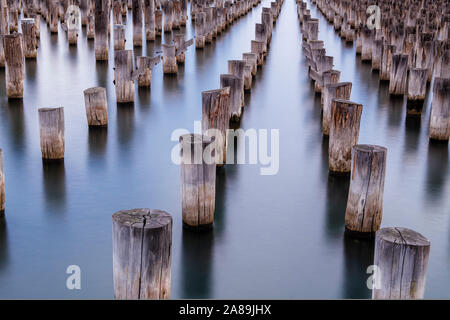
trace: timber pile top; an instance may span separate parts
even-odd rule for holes
[[[158,210],[151,210],[147,208],[143,208],[139,209],[123,210],[113,214],[112,219],[121,225],[123,225],[135,228],[147,228],[145,229],[159,228],[168,224],[172,222],[172,218],[170,214],[164,211]]]
[[[423,236],[417,232],[407,228],[396,227],[394,228],[383,228],[376,232],[376,236],[381,238],[385,241],[396,244],[401,244],[409,246],[423,246],[425,247],[430,246],[430,241]]]

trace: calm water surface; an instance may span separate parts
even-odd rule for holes
[[[86,40],[85,29],[80,36],[78,47],[69,47],[65,34],[51,35],[43,24],[37,62],[26,61],[25,97],[22,102],[8,101],[5,96],[5,72],[0,70],[0,147],[4,152],[7,195],[7,213],[0,221],[0,298],[113,298],[112,264],[111,215],[118,210],[140,207],[159,208],[170,212],[174,218],[172,273],[172,298],[369,298],[371,293],[366,286],[366,270],[373,260],[372,244],[344,238],[344,217],[349,183],[347,178],[329,176],[327,163],[328,141],[321,138],[320,97],[314,95],[301,50],[301,40],[294,0],[286,0],[274,30],[271,47],[265,65],[257,74],[251,96],[247,95],[241,128],[280,129],[280,170],[276,176],[259,176],[259,165],[228,166],[218,171],[215,227],[212,233],[194,234],[182,230],[179,167],[171,163],[170,153],[176,143],[170,140],[172,131],[179,128],[193,129],[195,120],[201,120],[201,91],[219,88],[219,74],[227,72],[227,60],[240,59],[242,53],[250,51],[250,42],[254,37],[254,23],[260,21],[262,4],[242,18],[203,51],[187,50],[186,67],[181,67],[177,77],[163,77],[161,64],[154,69],[151,90],[137,89],[135,105],[116,105],[115,100],[112,47],[109,63],[95,63],[94,42]],[[405,101],[389,97],[387,85],[379,83],[377,74],[355,57],[354,47],[345,45],[315,8],[311,7],[312,16],[320,19],[319,39],[325,40],[326,52],[335,57],[335,67],[342,71],[341,81],[353,81],[352,99],[364,105],[359,143],[379,144],[388,147],[383,226],[401,226],[415,229],[430,239],[432,244],[427,279],[426,298],[450,298],[450,169],[448,144],[431,144],[428,139],[428,125],[431,99],[428,95],[424,114],[420,120],[405,120]],[[39,147],[38,107],[61,106],[65,108],[66,154],[64,165],[43,166]],[[107,130],[89,130],[86,123],[83,90],[93,86],[107,87],[110,122]],[[79,264],[82,274],[82,290],[66,290],[66,267]],[[162,47],[160,40],[135,49],[135,55],[154,55]],[[127,47],[131,49],[131,14],[128,14]],[[185,30],[187,37],[192,37],[193,29],[190,21]],[[167,34],[162,41],[170,41]]]

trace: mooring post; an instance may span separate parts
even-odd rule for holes
[[[332,104],[334,99],[338,99],[349,100],[351,95],[352,83],[350,82],[342,82],[340,83],[328,84],[324,86],[323,95],[323,108],[322,127],[323,135],[328,136],[330,131],[331,120],[332,120],[331,114]]]
[[[230,107],[229,105],[230,119],[233,121],[237,122],[240,120],[242,112],[242,97],[241,99],[243,82],[239,77],[229,74],[221,74],[220,77],[221,88],[230,87]]]
[[[243,60],[229,60],[228,63],[228,74],[230,74],[238,77],[241,81],[242,86],[241,89],[241,104],[242,108],[245,104],[244,97],[244,88],[245,68],[246,62]]]
[[[221,89],[206,91],[202,92],[202,132],[204,135],[215,139],[216,147],[216,159],[215,161],[217,166],[222,166],[226,163],[227,129],[229,129],[230,114],[229,110],[230,102],[230,87],[226,87]],[[214,129],[216,130],[209,130]]]
[[[163,25],[163,15],[162,10],[158,9],[159,10],[155,10],[155,34],[156,36],[160,36],[162,35]]]
[[[257,64],[258,66],[262,66],[263,65],[264,57],[264,51],[265,43],[262,41],[258,41],[252,40],[251,43],[251,53],[253,53],[257,55]]]
[[[199,12],[195,13],[195,46],[197,49],[201,49],[205,47],[205,43],[206,39],[205,34],[205,27],[206,13],[204,12]]]
[[[114,82],[116,91],[116,98],[118,103],[125,103],[134,102],[135,91],[135,87],[133,77],[133,54],[132,50],[119,50],[115,52],[115,78]]]
[[[49,26],[51,33],[58,33],[59,13],[59,4],[58,0],[49,0],[49,7],[50,5],[49,14]]]
[[[382,219],[383,200],[386,164],[387,148],[374,145],[355,145],[352,149],[352,159],[350,185],[345,217],[345,224],[346,232],[354,236],[367,237],[373,237],[380,226]]]
[[[171,292],[171,267],[172,245],[172,218],[169,213],[158,210],[144,209],[123,210],[115,213],[112,217],[113,251],[113,265],[114,295],[115,299],[169,299]]]
[[[142,45],[143,36],[142,31],[143,27],[142,14],[142,0],[133,0],[132,7],[133,32],[133,46],[137,47],[141,47]]]
[[[113,29],[114,31],[114,49],[115,51],[120,50],[125,50],[126,38],[125,31],[126,33],[126,28],[124,25],[118,24],[120,25],[114,25]]]
[[[361,60],[364,61],[368,61],[372,60],[372,45],[374,34],[373,29],[369,29],[366,25],[362,29],[362,43]]]
[[[445,141],[448,141],[450,137],[450,78],[435,78],[433,88],[433,97],[431,109],[430,120],[429,135],[430,139]]]
[[[24,85],[25,65],[23,47],[22,34],[14,32],[13,34],[5,35],[3,36],[5,57],[5,62],[6,70],[5,74],[6,90],[6,94],[8,98],[13,99],[23,99]]]
[[[389,93],[392,95],[403,95],[407,93],[407,82],[408,60],[408,55],[402,54],[394,54],[392,57],[390,72]]]
[[[108,52],[109,54],[108,46],[108,36],[109,10],[108,2],[103,0],[95,0],[95,25],[94,29],[95,33],[95,52],[96,60],[100,61],[104,61],[108,60]]]
[[[180,33],[174,33],[173,37],[176,49],[176,57],[177,63],[182,64],[184,64],[185,60],[185,52],[187,51],[188,47],[192,45],[193,43],[193,39],[191,39],[187,41],[185,41],[185,37],[184,33],[178,32]]]
[[[163,58],[163,73],[166,74],[176,74],[178,71],[178,66],[176,56],[176,48],[175,44],[163,44],[162,47],[163,55],[162,60]]]
[[[162,2],[162,9],[164,13],[164,32],[166,32],[167,33],[172,31],[173,27],[173,2],[168,0]]]
[[[10,34],[9,33],[8,8],[7,5],[6,0],[0,0],[0,66],[1,68],[5,67],[5,62],[4,41],[4,35]]]
[[[421,115],[424,103],[426,92],[427,77],[428,69],[412,68],[409,72],[408,86],[407,109],[407,116]]]
[[[88,126],[106,126],[108,123],[108,113],[107,102],[106,89],[101,87],[95,87],[84,90],[85,106]]]
[[[87,39],[95,39],[95,15],[91,13],[88,16],[88,20],[87,27],[86,29]]]
[[[37,42],[35,28],[35,23],[34,19],[29,18],[25,18],[21,20],[21,25],[23,36],[23,42],[24,57],[28,59],[36,59],[37,55]]]
[[[156,36],[155,29],[155,5],[154,0],[144,0],[144,10],[145,28],[146,40],[149,41],[154,41]]]
[[[40,133],[40,142],[42,158],[46,160],[57,160],[64,159],[65,145],[65,135],[64,112],[63,106],[58,108],[38,108]]]
[[[161,60],[161,56],[159,54],[158,56],[151,58],[152,57],[138,56],[137,59],[138,87],[150,87],[151,85],[151,80],[152,70],[154,66],[158,64]]]
[[[253,53],[243,53],[242,55],[242,59],[248,64],[252,66],[251,72],[253,76],[255,76],[257,72],[257,54]]]
[[[389,81],[390,79],[391,67],[392,61],[392,57],[394,53],[396,50],[394,45],[391,45],[387,43],[383,43],[383,50],[381,62],[381,67],[379,75],[380,81]]]
[[[196,229],[204,229],[211,228],[214,221],[215,199],[216,170],[215,155],[216,150],[211,150],[211,144],[215,142],[209,137],[197,134],[185,134],[180,137],[181,155],[181,183],[182,205],[182,214],[183,226]]]
[[[331,122],[329,140],[329,170],[333,173],[349,173],[351,168],[351,153],[352,147],[358,143],[361,116],[362,112],[362,105],[346,100],[338,99],[334,99],[332,103],[331,116]]]
[[[374,263],[377,267],[378,273],[375,280],[380,283],[372,289],[372,299],[420,299],[424,297],[427,267],[430,249],[430,241],[419,233],[410,229],[397,227],[381,228],[376,233],[375,244]]]

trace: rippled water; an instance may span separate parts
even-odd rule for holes
[[[250,40],[254,39],[254,23],[260,21],[262,4],[242,18],[203,51],[187,50],[185,67],[181,67],[176,77],[163,77],[161,64],[154,69],[151,90],[137,89],[135,105],[118,106],[115,101],[112,49],[109,63],[95,63],[93,41],[87,41],[84,29],[77,47],[69,47],[65,34],[51,35],[46,26],[42,25],[38,61],[26,61],[25,97],[21,103],[6,100],[4,70],[0,70],[0,147],[4,152],[7,195],[6,216],[0,220],[0,298],[113,298],[112,264],[111,215],[121,209],[144,207],[163,209],[173,214],[172,298],[369,298],[371,293],[366,286],[366,268],[373,263],[372,244],[344,238],[344,216],[349,183],[347,178],[329,176],[327,158],[328,141],[321,138],[320,97],[314,95],[301,50],[301,39],[294,0],[286,0],[274,30],[271,47],[264,67],[258,71],[251,94],[247,94],[241,128],[280,129],[280,170],[276,176],[261,176],[256,165],[225,166],[217,174],[216,218],[213,233],[193,234],[182,229],[179,168],[171,162],[170,154],[175,142],[170,140],[172,130],[180,128],[193,130],[194,120],[201,120],[201,91],[219,88],[219,74],[227,72],[227,60],[240,59],[242,53],[250,51]],[[342,71],[341,80],[354,82],[351,99],[364,105],[359,142],[386,146],[388,150],[383,226],[403,226],[419,231],[432,241],[425,297],[450,298],[450,190],[449,149],[447,144],[433,144],[428,141],[428,123],[431,99],[428,95],[424,116],[418,120],[406,120],[405,101],[389,97],[387,85],[379,83],[377,74],[355,57],[354,47],[346,45],[312,6],[312,16],[320,19],[319,38],[325,41],[327,53],[335,57],[335,68]],[[62,105],[65,109],[66,152],[64,165],[43,166],[40,152],[37,108]],[[85,118],[83,90],[93,86],[106,86],[109,106],[109,125],[107,130],[89,130]],[[66,267],[79,264],[82,275],[82,290],[66,290]],[[160,40],[135,49],[135,55],[152,55],[162,47]],[[129,12],[127,31],[127,48],[131,49],[131,16]],[[190,21],[186,28],[186,37],[192,37],[193,29]]]

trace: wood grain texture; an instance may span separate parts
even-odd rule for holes
[[[429,135],[430,139],[444,141],[448,141],[450,137],[450,78],[435,78],[433,88],[433,98],[431,108],[430,120]]]
[[[408,55],[400,54],[393,54],[392,59],[390,72],[389,93],[392,95],[403,95],[407,93],[407,82],[408,60]]]
[[[132,3],[132,9],[133,31],[133,46],[137,47],[141,47],[142,46],[143,36],[143,18],[142,20],[143,15],[142,0],[133,0]]]
[[[379,279],[381,284],[380,288],[373,288],[372,293],[372,299],[420,299],[424,297],[427,267],[430,250],[430,241],[420,234],[410,229],[396,227],[394,228],[385,228],[381,229],[376,232],[374,263],[380,269]]]
[[[324,86],[323,95],[324,100],[323,106],[322,129],[323,135],[328,136],[330,133],[331,118],[332,120],[331,114],[333,99],[341,99],[348,100],[350,99],[352,84],[351,82],[340,82],[342,83],[329,84]]]
[[[231,120],[236,122],[240,120],[242,113],[242,95],[243,81],[239,77],[229,74],[220,74],[220,80],[221,88],[230,87],[230,104],[229,111]]]
[[[37,42],[36,33],[35,20],[30,18],[26,18],[21,20],[21,25],[23,36],[23,45],[24,57],[28,59],[36,59],[37,55]]]
[[[351,169],[351,153],[352,147],[358,143],[362,105],[346,100],[334,99],[332,103],[331,116],[331,122],[329,140],[329,171],[336,173],[349,173]]]
[[[85,105],[87,120],[89,126],[106,126],[108,123],[108,111],[107,102],[106,89],[99,87],[94,87],[85,90],[84,93]]]
[[[352,149],[352,157],[351,176],[349,192],[345,216],[345,223],[346,229],[355,235],[362,234],[374,235],[379,228],[382,220],[384,186],[385,178],[387,149],[383,147],[374,145],[355,145]]]
[[[21,33],[15,33],[3,36],[4,44],[5,62],[6,70],[5,74],[6,82],[6,94],[8,98],[17,99],[23,99],[24,86],[25,64],[23,48],[23,38]]]
[[[172,219],[171,215],[164,211],[145,209],[122,210],[112,215],[113,249],[113,263],[114,295],[115,299],[169,299],[171,294]]]
[[[114,25],[113,29],[114,31],[114,49],[115,51],[120,50],[125,50],[126,40],[126,36],[125,34],[126,30],[126,26],[125,26],[121,24],[117,24],[119,25]]]
[[[39,116],[40,138],[40,142],[42,158],[48,160],[55,160],[64,159],[65,145],[65,134],[64,111],[63,106],[58,108],[40,108],[38,111]]]
[[[162,47],[163,55],[162,60],[163,58],[163,73],[166,74],[176,74],[178,71],[178,66],[176,56],[176,48],[175,44],[163,44]]]
[[[197,49],[201,49],[205,47],[205,43],[206,39],[205,34],[205,29],[206,13],[204,12],[199,12],[195,13],[195,46]]]
[[[144,0],[144,10],[145,30],[146,40],[149,41],[154,41],[156,37],[155,26],[155,1],[153,0]]]
[[[158,56],[154,57],[153,58],[149,57],[138,56],[136,61],[137,67],[136,73],[138,76],[137,75],[138,85],[140,87],[150,87],[151,85],[151,79],[152,71],[153,67],[157,65],[161,60],[161,56],[159,54]]]
[[[95,42],[94,47],[96,60],[100,61],[104,61],[108,60],[109,46],[108,28],[110,7],[109,6],[108,1],[100,0],[95,0],[95,25],[94,29],[95,35]]]
[[[135,91],[135,87],[132,75],[133,73],[133,52],[130,50],[120,50],[115,52],[115,84],[116,98],[118,103],[123,103],[134,102]]]

